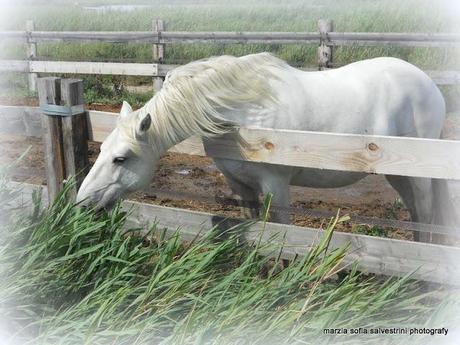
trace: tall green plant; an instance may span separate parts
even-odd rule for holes
[[[282,270],[267,270],[269,258],[261,253],[278,253],[282,248],[272,244],[260,244],[252,248],[240,235],[249,224],[239,225],[223,232],[216,228],[210,229],[204,237],[191,243],[182,243],[179,231],[170,236],[154,226],[142,234],[128,227],[126,222],[129,215],[118,206],[110,213],[96,214],[92,209],[82,209],[67,201],[68,186],[48,209],[43,209],[37,196],[30,211],[22,210],[11,224],[3,226],[0,260],[0,312],[7,325],[9,339],[28,344],[279,344],[356,343],[356,338],[323,335],[324,328],[377,327],[417,327],[445,322],[448,311],[436,305],[441,300],[431,293],[422,293],[419,285],[408,277],[381,279],[364,276],[357,271],[356,265],[341,279],[334,278],[341,269],[348,248],[328,249],[335,221],[331,223],[318,243]],[[364,339],[370,344],[383,344],[381,335]],[[458,305],[449,300],[451,308]]]

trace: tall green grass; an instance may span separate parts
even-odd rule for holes
[[[139,31],[151,30],[153,18],[161,18],[166,22],[167,30],[204,31],[316,31],[317,19],[328,18],[335,20],[337,31],[377,32],[450,32],[459,30],[457,18],[446,1],[408,0],[403,2],[394,0],[378,1],[349,0],[337,1],[310,1],[287,1],[282,3],[254,1],[248,3],[238,2],[234,3],[210,1],[199,2],[177,1],[171,5],[166,2],[156,2],[152,8],[144,8],[128,12],[93,12],[66,2],[48,5],[16,5],[5,9],[9,19],[0,23],[0,30],[13,30],[24,29],[26,20],[33,19],[38,30]],[[180,44],[167,45],[166,63],[182,63],[200,58],[223,54],[242,55],[254,52],[271,51],[293,64],[299,66],[316,65],[316,47],[309,45],[272,45],[256,44],[252,45]],[[38,56],[60,60],[94,60],[151,61],[152,55],[151,44],[53,44],[39,43]],[[338,65],[370,57],[388,55],[404,58],[424,68],[434,68],[440,64],[457,66],[458,61],[443,49],[399,48],[390,47],[342,47],[337,49],[335,59]],[[4,50],[0,53],[14,57],[23,57],[25,53],[21,46],[15,49]]]
[[[0,311],[4,321],[4,340],[24,344],[316,344],[327,343],[356,344],[356,336],[324,336],[322,328],[363,327],[396,327],[447,326],[458,321],[458,314],[449,313],[448,307],[459,307],[456,301],[436,298],[430,293],[424,293],[419,284],[408,277],[402,279],[366,277],[353,268],[339,279],[334,279],[348,248],[329,250],[328,246],[333,230],[333,221],[318,244],[283,270],[278,269],[279,258],[273,262],[261,253],[269,251],[276,254],[281,248],[271,245],[250,246],[239,238],[239,226],[223,233],[216,228],[192,243],[182,243],[179,232],[168,239],[155,225],[141,237],[134,229],[127,229],[127,214],[118,207],[109,213],[97,215],[90,209],[81,209],[68,202],[65,190],[49,209],[41,208],[40,199],[36,196],[30,211],[22,210],[8,223],[3,223],[0,252]],[[362,339],[367,344],[393,343],[398,337],[368,336]],[[406,336],[405,341],[419,343],[424,339]]]

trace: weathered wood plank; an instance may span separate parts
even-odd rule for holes
[[[398,41],[366,40],[350,40],[352,39],[340,41],[338,40],[331,40],[329,45],[336,47],[342,46],[351,47],[392,47],[415,48],[457,48],[460,44],[456,42],[452,42],[424,41]]]
[[[315,132],[310,132],[249,128],[251,129],[241,129],[240,133],[249,146],[243,150],[231,140],[225,139],[218,140],[209,151],[205,152],[200,139],[195,137],[190,138],[172,148],[170,151],[175,152],[199,155],[206,155],[223,158],[275,164],[313,168],[411,176],[451,179],[460,179],[460,156],[456,153],[460,152],[460,141],[413,138]],[[103,141],[116,125],[117,114],[103,112],[89,111],[90,126],[89,135],[90,140]]]
[[[108,74],[142,76],[163,77],[170,71],[180,65],[155,64],[135,63],[112,63],[90,62],[54,61],[40,61],[0,60],[0,72],[24,72],[45,73],[93,74]],[[433,80],[437,85],[460,85],[460,71],[425,71]],[[309,68],[301,68],[302,70],[311,71],[315,69]]]
[[[94,141],[99,142],[103,142],[116,126],[118,118],[118,114],[116,113],[104,112],[100,111],[88,110],[88,139]]]
[[[454,179],[460,179],[460,141],[365,135],[298,131],[249,128],[242,128],[239,132],[243,141],[247,143],[245,148],[238,147],[233,140],[224,139],[216,140],[206,153],[210,156],[231,159],[312,168],[361,172],[408,176]]]
[[[17,60],[0,60],[0,72],[29,72],[29,61]]]
[[[375,237],[339,232],[335,232],[332,237],[329,250],[350,245],[344,264],[349,264],[357,261],[358,268],[364,272],[394,276],[404,276],[412,272],[414,278],[427,281],[452,285],[460,285],[460,248],[438,245]],[[136,226],[146,229],[147,224],[156,223],[160,229],[165,227],[168,237],[180,231],[182,240],[189,241],[202,236],[216,225],[221,231],[244,221],[236,219],[226,219],[207,213],[160,206],[130,201],[125,201],[122,206],[131,212],[129,219],[129,226]],[[316,244],[324,233],[323,230],[281,224],[257,222],[247,227],[245,231],[241,231],[241,239],[250,244],[260,240],[262,244],[284,245],[281,257],[290,259],[297,255],[302,256],[306,254],[310,248]],[[25,196],[30,196],[33,190],[42,189],[44,196],[46,192],[46,187],[29,184],[11,182],[11,186],[22,189]],[[269,256],[275,254],[266,252]]]
[[[138,32],[126,32],[118,31],[114,32],[64,31],[55,32],[51,31],[33,31],[30,38],[35,41],[65,41],[92,42],[97,41],[117,43],[129,42],[168,43],[193,43],[200,42],[233,43],[302,44],[312,43],[317,44],[320,39],[320,34],[316,32],[178,32],[166,32],[159,36],[157,32],[142,31]],[[344,32],[334,32],[330,37],[332,45],[383,45],[436,47],[455,46],[460,45],[460,34],[454,33],[376,33]],[[2,31],[0,35],[0,39],[17,38],[27,38],[27,33],[23,31]]]
[[[332,66],[333,60],[333,49],[330,45],[330,38],[329,33],[334,30],[334,24],[332,20],[328,20],[320,19],[318,22],[318,29],[320,33],[320,45],[317,50],[318,60],[318,65],[320,70],[323,70]]]
[[[227,43],[270,43],[274,42],[281,43],[317,43],[319,39],[319,33],[277,32],[164,32],[159,39],[158,32],[152,31],[131,31],[127,32],[119,31],[104,32],[76,31],[35,31],[31,33],[31,38],[35,41],[65,41],[70,42],[74,41],[83,42],[108,42],[115,43],[130,42],[159,44],[175,42],[186,43],[192,43],[200,41],[209,42],[209,41]],[[18,37],[26,36],[24,32],[11,32],[11,36]],[[0,32],[0,38],[5,38],[9,36],[7,32]]]
[[[157,76],[158,74],[157,64],[125,63],[88,62],[56,61],[30,61],[30,72],[53,73],[86,74],[98,74],[121,75]]]
[[[168,31],[163,34],[162,38],[164,42],[172,42],[177,41],[184,43],[200,40],[201,41],[206,40],[220,42],[218,41],[233,40],[250,41],[270,43],[270,41],[286,41],[286,43],[318,43],[321,37],[320,33],[314,32],[176,32]],[[330,32],[329,37],[333,45],[340,45],[345,42],[354,43],[360,41],[364,43],[381,41],[382,42],[395,42],[412,44],[416,42],[430,44],[452,44],[456,45],[460,44],[460,34],[456,33],[378,33],[356,32]]]
[[[130,42],[133,43],[158,43],[158,36],[156,32],[148,31],[130,31],[126,32],[120,31],[34,31],[31,36],[34,41],[52,41],[75,42],[97,42],[120,43]]]
[[[252,128],[240,130],[242,137],[251,147],[240,151],[241,147],[235,145],[233,140],[219,139],[210,151],[205,152],[201,140],[195,137],[190,138],[175,146],[169,151],[198,155],[202,155],[239,160],[245,160],[275,164],[325,169],[424,177],[455,179],[460,179],[460,159],[457,154],[460,149],[460,141],[362,135],[261,129]],[[102,139],[103,133],[109,133],[115,126],[116,118],[106,114],[103,122],[97,131],[97,137]],[[405,148],[402,152],[401,147]]]
[[[0,122],[3,124],[0,127],[0,134],[4,134],[21,135],[33,137],[42,137],[41,114],[39,107],[8,106],[0,105]],[[87,117],[90,124],[88,127],[88,139],[98,142],[104,141],[105,139],[115,127],[118,116],[116,113],[104,112],[90,110]]]
[[[42,121],[42,138],[44,146],[45,166],[49,196],[50,200],[54,200],[58,193],[62,190],[63,186],[62,182],[65,176],[64,154],[62,146],[62,122],[60,117],[52,116],[43,114],[41,117]],[[38,79],[38,88],[39,100],[41,105],[50,104],[59,105],[61,97],[60,92],[60,78],[50,77]]]
[[[76,188],[71,192],[76,196],[77,191],[83,181],[89,170],[88,151],[88,145],[87,141],[88,135],[87,116],[86,111],[72,116],[62,117],[62,122],[63,144],[65,163],[65,170],[66,178],[75,177],[76,183]],[[63,105],[69,106],[84,105],[83,86],[83,81],[78,79],[63,79],[61,82],[61,97]]]
[[[396,33],[360,32],[332,32],[329,34],[331,41],[335,42],[358,41],[374,41],[395,42],[404,43],[402,42],[413,43],[417,42],[422,43],[456,44],[460,43],[460,33]]]
[[[169,31],[162,33],[160,43],[225,43],[230,44],[237,43],[239,44],[244,43],[251,44],[255,43],[270,44],[318,44],[320,37],[319,32],[226,32],[222,31],[216,32],[190,32]]]
[[[16,40],[21,39],[25,42],[27,38],[27,31],[0,31],[0,40]]]
[[[154,62],[158,63],[162,63],[164,60],[164,53],[165,45],[163,44],[155,44],[152,46],[153,60]],[[159,19],[156,19],[152,21],[152,26],[153,32],[155,32],[156,33],[158,37],[158,41],[160,41],[164,30],[165,29],[163,20]]]
[[[154,44],[152,47],[153,62],[160,64],[164,62],[165,56],[165,44]],[[162,33],[165,29],[163,20],[159,19],[155,19],[152,23],[152,30],[158,34],[158,39],[160,40]],[[163,83],[163,78],[159,76],[153,78],[153,86],[155,93],[159,92],[161,90]]]
[[[30,34],[35,28],[34,23],[32,20],[27,20],[26,25],[27,30],[28,34],[26,49],[27,59],[30,60],[35,60],[37,57],[37,45],[35,42],[31,42],[29,33]],[[29,73],[28,76],[28,81],[29,91],[33,92],[37,91],[37,80],[38,76],[37,73]]]

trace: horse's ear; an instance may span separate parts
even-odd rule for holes
[[[120,111],[120,117],[123,118],[127,117],[129,114],[133,112],[132,108],[128,102],[124,101],[122,107]]]
[[[136,129],[136,134],[141,138],[143,137],[150,127],[152,122],[151,117],[149,113],[147,113],[140,121]]]

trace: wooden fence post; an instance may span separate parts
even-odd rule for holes
[[[62,183],[65,177],[64,153],[62,143],[62,122],[60,117],[42,114],[42,137],[44,148],[45,164],[49,201],[52,202],[63,187]],[[52,77],[38,78],[38,89],[40,108],[48,104],[55,105],[59,105],[61,96],[60,93],[60,78]]]
[[[87,140],[88,130],[84,108],[83,93],[83,84],[81,80],[71,79],[63,79],[52,77],[38,78],[38,88],[40,107],[42,111],[42,124],[45,161],[49,199],[51,203],[63,187],[63,180],[72,176],[76,176],[76,185],[71,196],[75,197],[77,189],[81,183],[88,168]]]
[[[62,127],[64,155],[66,178],[75,176],[76,182],[76,187],[73,192],[76,197],[76,192],[80,186],[88,171],[89,166],[88,155],[88,145],[87,141],[88,135],[87,115],[84,109],[83,81],[78,79],[63,79],[61,82],[61,103],[65,106],[72,107],[77,106],[81,106],[81,111],[70,116],[62,117]]]
[[[165,51],[165,44],[153,44],[152,50],[153,52],[153,62],[159,64],[164,63]],[[161,32],[165,30],[163,20],[159,19],[152,20],[152,27],[153,31],[158,32],[158,39],[161,40]],[[163,83],[163,78],[159,76],[153,77],[153,82],[154,92],[156,93],[160,91],[162,87]]]
[[[328,45],[330,41],[328,34],[329,32],[334,31],[334,24],[332,20],[328,20],[320,19],[318,22],[318,28],[321,36],[320,41],[320,45],[318,48],[318,59],[319,69],[322,70],[329,68],[332,68],[333,55],[333,51],[332,46]]]
[[[37,58],[37,43],[32,40],[31,33],[35,29],[34,22],[31,20],[27,20],[26,24],[27,38],[27,58],[29,61],[34,60]],[[37,73],[29,73],[28,76],[28,83],[29,91],[32,92],[36,92],[37,90]]]

